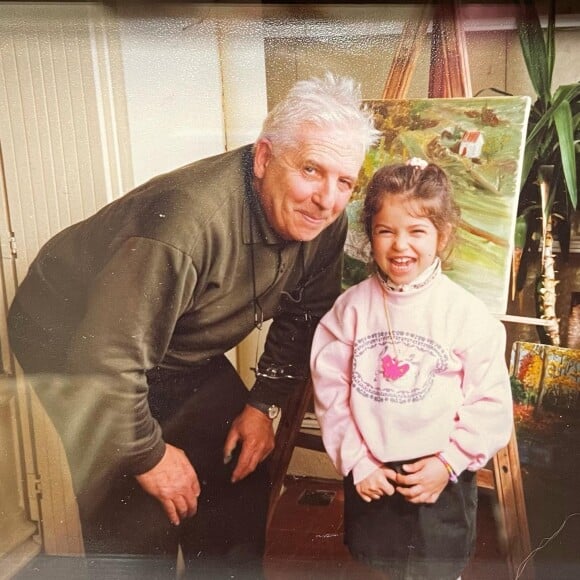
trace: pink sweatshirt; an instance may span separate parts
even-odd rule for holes
[[[337,470],[344,476],[353,471],[354,484],[358,483],[384,462],[413,459],[441,451],[458,475],[466,469],[474,471],[484,466],[491,457],[509,441],[513,426],[513,412],[510,382],[505,360],[505,328],[488,311],[484,303],[444,275],[439,274],[422,288],[403,292],[389,291],[387,301],[396,349],[390,341],[382,289],[375,275],[344,292],[321,320],[316,330],[312,347],[311,362],[315,408],[326,450]]]

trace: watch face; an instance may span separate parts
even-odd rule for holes
[[[269,405],[266,403],[257,402],[253,402],[251,405],[266,415],[270,419],[275,419],[280,413],[280,407],[274,404]]]

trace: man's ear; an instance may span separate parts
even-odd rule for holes
[[[256,142],[254,150],[254,174],[258,179],[262,179],[265,175],[266,169],[272,157],[272,144],[268,139],[262,138]]]

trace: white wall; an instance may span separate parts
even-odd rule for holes
[[[257,135],[267,111],[265,67],[260,7],[246,7],[241,10],[225,6],[207,7],[187,4],[162,10],[161,6],[153,10],[138,5],[120,8],[117,13],[120,37],[135,186],[153,176],[191,162],[253,141]]]
[[[135,186],[154,176],[204,157],[224,151],[225,143],[220,62],[216,23],[212,20],[197,22],[194,16],[148,17],[133,6],[132,12],[128,9],[119,14],[119,25],[132,160]]]

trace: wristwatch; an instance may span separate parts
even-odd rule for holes
[[[247,403],[251,406],[257,409],[266,415],[271,420],[275,419],[280,413],[280,407],[274,404],[268,404],[255,401]]]

